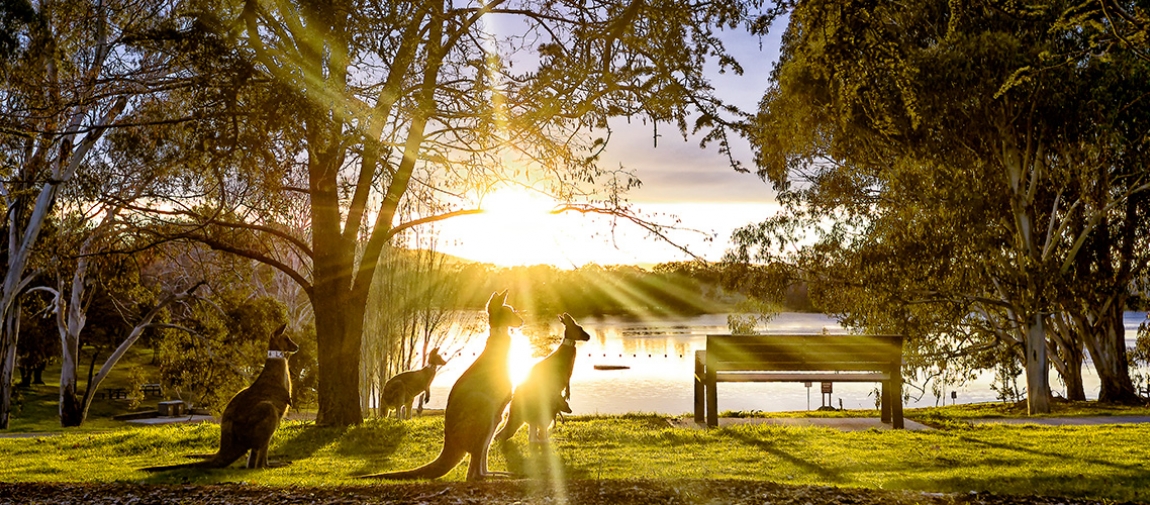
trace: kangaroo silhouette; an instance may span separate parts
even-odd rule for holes
[[[511,438],[525,422],[529,425],[529,441],[545,443],[547,439],[547,431],[558,411],[571,412],[566,401],[561,406],[567,406],[567,410],[562,410],[554,404],[556,395],[563,400],[570,400],[570,379],[574,366],[576,342],[589,340],[590,336],[569,314],[564,313],[558,317],[564,325],[564,339],[553,352],[533,366],[525,380],[515,389],[507,422],[494,438],[499,441],[505,441]]]
[[[407,371],[396,375],[385,383],[382,396],[384,412],[385,416],[387,411],[394,408],[397,419],[410,419],[414,399],[422,392],[424,396],[423,403],[430,401],[430,386],[436,374],[438,368],[446,364],[446,360],[439,354],[438,346],[430,351],[426,366],[419,370]]]
[[[291,402],[291,384],[287,358],[299,349],[298,345],[285,334],[286,324],[273,331],[269,341],[268,355],[261,373],[250,386],[237,393],[227,404],[221,418],[221,429],[220,446],[218,452],[202,461],[187,464],[152,467],[141,469],[151,472],[188,468],[225,468],[250,451],[246,468],[268,468],[267,451],[272,437]]]
[[[511,340],[507,329],[520,326],[523,321],[513,308],[506,305],[507,291],[493,293],[487,304],[490,332],[484,350],[454,384],[449,394],[445,410],[443,449],[436,459],[420,467],[410,470],[369,475],[362,478],[405,479],[435,479],[445,475],[461,462],[465,455],[470,455],[467,477],[467,481],[478,481],[493,475],[487,468],[487,455],[493,434],[511,397],[512,390],[507,361]]]

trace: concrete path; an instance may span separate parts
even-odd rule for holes
[[[744,424],[768,424],[788,426],[812,426],[832,428],[847,431],[859,431],[871,429],[890,430],[892,426],[882,423],[878,418],[719,418],[719,426],[723,427]],[[1150,416],[1094,416],[1082,417],[996,418],[970,419],[971,424],[1005,424],[1016,425],[1033,424],[1051,426],[1075,426],[1094,425],[1150,423]],[[670,419],[670,424],[675,427],[703,429],[705,425],[695,423],[692,416]],[[913,431],[933,430],[933,428],[910,419],[904,419],[905,429]]]
[[[971,419],[972,424],[1009,424],[1014,425],[1031,424],[1061,426],[1068,425],[1093,425],[1116,424],[1150,423],[1150,416],[1094,416],[1090,417],[1073,417],[1065,418],[1051,417],[1021,418],[995,418]]]
[[[215,422],[215,418],[211,416],[199,415],[187,415],[183,416],[163,417],[157,417],[129,420],[125,422],[136,424],[153,425],[181,423]]]
[[[883,424],[879,418],[719,418],[719,427],[724,427],[745,424],[766,424],[786,426],[808,426],[832,428],[844,431],[863,431],[871,429],[884,430],[892,429],[890,424]],[[670,423],[675,427],[704,429],[706,424],[695,424],[693,417],[671,418]],[[933,428],[909,419],[904,419],[905,429],[915,431],[932,430]]]

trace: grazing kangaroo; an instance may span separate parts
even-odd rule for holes
[[[447,474],[469,453],[470,459],[467,474],[467,481],[478,481],[490,476],[486,462],[490,442],[510,398],[512,390],[507,361],[511,340],[507,328],[520,326],[523,321],[513,308],[505,304],[507,291],[492,294],[487,306],[489,317],[490,333],[484,350],[471,366],[460,376],[450,391],[445,410],[444,431],[444,445],[438,457],[428,464],[411,470],[370,475],[363,478],[408,479],[435,479]]]
[[[220,448],[216,454],[200,462],[178,465],[154,467],[142,469],[149,472],[188,468],[225,468],[250,451],[246,468],[268,468],[267,452],[272,437],[291,402],[291,384],[288,366],[288,357],[299,349],[298,345],[285,334],[286,324],[273,332],[269,341],[268,356],[261,373],[250,386],[237,393],[227,404],[221,418],[221,431]]]
[[[589,340],[590,336],[575,321],[569,314],[565,313],[559,316],[565,327],[563,341],[553,352],[532,367],[526,379],[517,388],[512,399],[510,413],[507,421],[499,433],[495,436],[495,440],[505,441],[511,438],[525,422],[529,424],[529,439],[537,439],[538,432],[542,432],[542,440],[547,440],[546,431],[554,419],[556,407],[552,406],[553,398],[558,394],[562,400],[570,400],[570,379],[574,366],[576,342]],[[542,416],[547,412],[551,412],[549,416]]]
[[[422,392],[424,396],[423,403],[430,401],[430,386],[436,374],[438,367],[445,365],[446,361],[439,353],[438,346],[430,351],[426,366],[419,370],[407,371],[396,375],[388,380],[385,384],[382,395],[384,414],[394,407],[397,419],[410,419],[413,401]]]

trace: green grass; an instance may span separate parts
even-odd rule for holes
[[[532,475],[552,474],[571,479],[745,479],[797,484],[964,493],[973,490],[1016,495],[1043,495],[1145,501],[1150,484],[1150,425],[1114,425],[1066,427],[983,425],[921,432],[876,430],[848,432],[822,428],[745,425],[709,430],[671,427],[662,416],[572,417],[555,429],[550,453],[526,446],[524,429],[508,445],[491,448],[490,468]],[[153,475],[134,470],[139,467],[187,462],[186,455],[213,453],[219,438],[216,424],[126,427],[110,431],[65,433],[28,438],[0,438],[0,481],[191,483],[243,482],[272,486],[330,486],[363,484],[355,475],[414,467],[435,457],[442,444],[442,417],[426,417],[407,422],[377,419],[349,429],[318,428],[308,422],[284,422],[273,443],[272,459],[292,460],[291,466],[251,472],[238,467],[212,471],[177,471]],[[463,481],[467,464],[459,465],[445,480]]]
[[[492,447],[489,466],[537,477],[554,476],[570,479],[738,479],[797,484],[960,493],[979,491],[1018,495],[1045,495],[1150,502],[1150,449],[1143,441],[1150,438],[1150,425],[1119,425],[1056,427],[1029,425],[970,425],[970,419],[1025,416],[1025,406],[992,403],[906,410],[906,417],[943,429],[925,432],[883,431],[843,432],[826,428],[747,425],[709,430],[671,427],[662,416],[572,417],[555,429],[551,452],[525,445],[525,428],[508,445]],[[218,445],[219,429],[215,424],[138,426],[111,420],[111,416],[129,410],[126,400],[96,400],[83,429],[61,429],[57,420],[58,371],[48,370],[44,378],[47,384],[20,391],[19,407],[7,433],[33,436],[0,439],[0,481],[176,483],[244,482],[270,486],[333,486],[365,484],[356,475],[415,467],[436,457],[442,443],[442,418],[434,416],[403,422],[376,419],[349,429],[317,428],[311,422],[285,421],[272,444],[272,458],[293,461],[289,466],[262,471],[247,471],[238,466],[226,470],[204,471],[185,470],[151,475],[134,469],[148,466],[183,463],[188,455],[213,453]],[[1084,403],[1055,403],[1052,416],[1150,415],[1150,408]],[[740,417],[878,417],[878,411],[738,412],[723,414]],[[137,362],[149,369],[150,356],[146,350],[129,355],[118,369]],[[465,478],[466,464],[459,465],[444,480],[461,481]],[[124,373],[113,373],[103,388],[122,387]]]
[[[971,421],[979,419],[1027,418],[1090,417],[1131,416],[1150,416],[1150,405],[1127,405],[1105,404],[1092,401],[1080,402],[1057,401],[1052,403],[1052,413],[1028,416],[1025,402],[1007,404],[999,402],[964,404],[949,406],[904,409],[904,417],[937,428],[962,428],[968,426]],[[880,417],[880,411],[873,409],[852,410],[775,412],[753,411],[723,411],[720,417],[749,418],[831,418]]]
[[[59,397],[60,366],[57,362],[44,371],[42,385],[34,385],[28,388],[14,388],[13,411],[7,433],[30,433],[53,432],[67,430],[60,426],[58,413]],[[152,350],[142,347],[138,348],[132,347],[104,381],[98,392],[127,386],[127,370],[134,365],[142,366],[153,378],[152,382],[158,382],[159,373],[157,367],[152,364]],[[84,428],[93,430],[121,428],[123,423],[111,420],[112,416],[131,411],[128,399],[93,399]],[[87,362],[84,361],[78,384],[81,390],[87,387]],[[156,398],[149,398],[138,410],[155,407]],[[103,365],[102,360],[97,366]]]

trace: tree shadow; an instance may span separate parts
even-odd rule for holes
[[[732,430],[724,430],[719,433],[737,441],[785,461],[812,474],[818,475],[820,479],[839,484],[845,483],[846,479],[840,471],[825,467],[797,457],[783,449],[774,443],[754,437],[745,432]]]
[[[540,483],[553,482],[559,480],[584,479],[591,478],[588,470],[571,467],[555,448],[555,444],[530,444],[522,445],[509,440],[499,443],[495,443],[507,466],[509,472],[521,477]]]
[[[982,446],[995,449],[1014,451],[1039,456],[1053,458],[1063,458],[1067,455],[1063,453],[1052,451],[1045,451],[1032,448],[998,442],[992,442],[969,437],[970,436],[959,436],[957,439],[965,443]],[[1096,465],[1109,467],[1119,470],[1134,472],[1137,471],[1144,471],[1141,465],[1119,464],[1111,460],[1085,457],[1078,457],[1079,461]]]
[[[349,430],[346,435],[340,438],[335,449],[335,453],[346,458],[359,458],[361,465],[352,471],[352,475],[360,475],[378,472],[380,468],[385,468],[402,443],[411,441],[411,431],[407,422],[389,421],[374,426],[364,425],[355,427]],[[442,448],[442,434],[438,438]]]
[[[344,437],[348,433],[348,428],[340,427],[320,427],[310,423],[302,423],[286,429],[281,429],[278,442],[273,444],[269,458],[289,461],[305,459],[311,457],[319,450]],[[286,438],[280,438],[286,434]]]
[[[294,461],[300,461],[311,458],[319,451],[334,445],[334,453],[348,459],[359,459],[363,464],[351,474],[370,473],[387,462],[409,435],[409,428],[402,423],[372,423],[351,427],[320,427],[310,423],[303,423],[282,427],[273,440],[268,462],[274,467],[290,465]],[[144,484],[210,484],[234,481],[238,477],[255,470],[244,468],[247,458],[246,454],[228,467],[221,469],[179,469],[155,473],[140,481]]]

